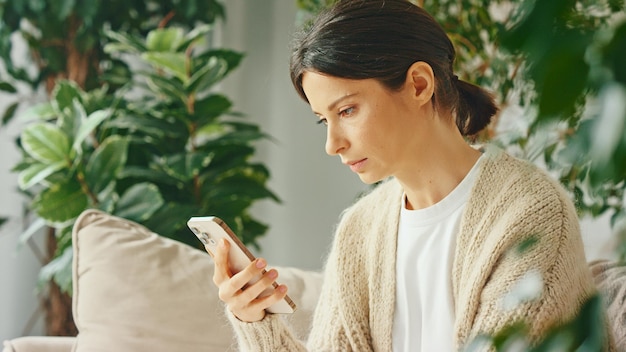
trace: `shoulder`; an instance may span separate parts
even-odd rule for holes
[[[385,215],[397,208],[398,210],[401,203],[401,198],[403,191],[398,181],[394,178],[389,178],[361,196],[356,202],[342,213],[342,220],[349,219],[353,221],[357,218],[374,219]]]
[[[513,157],[497,147],[489,146],[485,148],[485,159],[474,190],[474,197],[485,197],[491,202],[498,201],[508,203],[517,207],[522,206],[544,206],[551,205],[546,210],[575,211],[571,198],[560,183],[546,172],[530,162]]]

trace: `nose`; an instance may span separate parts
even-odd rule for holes
[[[344,134],[340,127],[333,124],[329,123],[327,127],[327,136],[326,140],[325,149],[326,153],[331,156],[338,155],[340,152],[348,147],[348,143],[345,137],[343,136]]]

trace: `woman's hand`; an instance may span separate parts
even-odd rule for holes
[[[275,269],[270,270],[264,273],[261,279],[249,286],[246,284],[255,277],[261,275],[267,264],[264,259],[259,258],[254,261],[243,270],[233,274],[230,269],[229,260],[229,254],[230,244],[227,240],[223,240],[218,246],[214,256],[215,268],[213,280],[219,289],[219,297],[227,306],[232,313],[240,320],[246,322],[254,322],[262,320],[266,314],[265,309],[284,298],[287,292],[287,286],[281,285],[274,289],[271,284],[276,280],[278,273]],[[258,296],[269,288],[271,289],[271,294],[261,297]]]

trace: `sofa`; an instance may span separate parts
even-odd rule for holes
[[[135,352],[186,351],[237,351],[234,335],[226,318],[223,305],[219,302],[217,290],[212,281],[213,263],[208,254],[179,242],[160,236],[133,222],[95,210],[87,210],[77,219],[73,231],[73,316],[79,332],[77,337],[22,337],[4,342],[4,352],[90,352],[131,351]],[[596,261],[589,264],[597,287],[604,296],[610,326],[617,351],[626,351],[626,267],[609,261]],[[294,314],[284,316],[285,321],[300,338],[305,339],[322,282],[322,273],[279,266],[279,282],[289,285],[289,294],[298,307]]]
[[[136,223],[95,210],[86,210],[76,221],[73,231],[73,317],[79,332],[76,337],[22,337],[4,342],[4,352],[90,352],[131,351],[135,352],[184,351],[236,351],[234,335],[227,320],[223,305],[219,302],[217,290],[212,281],[213,261],[206,252],[159,235]],[[309,324],[321,286],[322,276],[319,272],[279,267],[279,282],[288,285],[290,296],[297,305],[296,313],[283,316],[285,320],[302,339],[306,338]]]

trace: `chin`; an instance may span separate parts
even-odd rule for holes
[[[381,181],[385,179],[385,177],[377,177],[373,175],[369,175],[366,173],[359,173],[358,175],[361,181],[365,184],[371,185]]]

